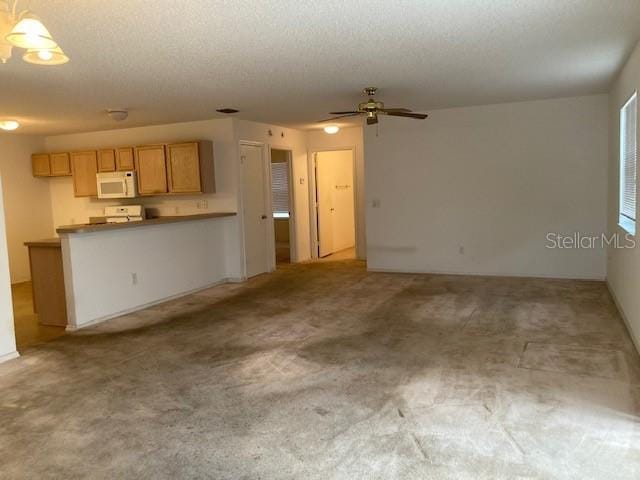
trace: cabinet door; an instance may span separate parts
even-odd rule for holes
[[[111,149],[107,149],[98,151],[98,172],[114,172],[116,169],[116,159],[115,150]]]
[[[169,192],[174,193],[199,193],[202,191],[201,184],[200,171],[199,148],[197,143],[184,143],[180,144],[167,145],[167,165]]]
[[[135,170],[134,155],[133,148],[126,147],[128,148],[118,148],[116,151],[116,169],[119,171],[131,171]]]
[[[50,166],[51,176],[67,176],[72,174],[70,160],[68,153],[57,153],[50,155]]]
[[[34,176],[49,176],[51,175],[49,154],[33,154],[32,157],[32,171]]]
[[[97,196],[97,184],[96,175],[98,170],[97,151],[87,151],[85,152],[75,152],[71,153],[71,161],[73,173],[74,192],[76,197],[84,197]]]
[[[167,175],[165,153],[165,149],[163,145],[135,147],[135,161],[137,174],[138,188],[140,195],[149,195],[167,193]]]

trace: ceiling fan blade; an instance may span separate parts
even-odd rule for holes
[[[329,112],[329,114],[334,115],[339,115],[350,114],[361,113],[357,111],[340,111],[338,112]]]
[[[350,113],[326,119],[316,122],[317,123],[322,123],[332,121],[343,118],[347,117],[351,117],[355,116],[360,115],[360,112],[350,112]]]
[[[385,108],[379,110],[386,113],[393,112],[411,112],[411,110],[410,109],[402,108]]]
[[[392,111],[390,112],[385,112],[387,115],[392,116],[406,117],[410,118],[419,119],[425,119],[429,116],[426,114],[415,113],[405,112],[398,112]]]
[[[366,121],[367,123],[367,125],[373,125],[378,123],[378,118],[376,114],[375,116],[371,117],[367,117]]]

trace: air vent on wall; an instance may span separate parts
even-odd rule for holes
[[[226,114],[232,114],[237,113],[240,111],[232,108],[221,108],[223,109],[218,109],[215,111]]]

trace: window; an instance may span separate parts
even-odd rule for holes
[[[636,92],[621,109],[620,114],[620,194],[619,225],[630,233],[635,234],[636,210],[636,169],[637,147],[636,139],[637,135],[637,107]]]
[[[289,218],[289,175],[288,162],[280,162],[276,163],[272,163],[272,194],[273,214],[274,218]]]

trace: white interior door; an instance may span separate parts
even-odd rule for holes
[[[269,237],[269,208],[267,200],[266,181],[268,177],[265,167],[262,147],[249,145],[241,145],[241,154],[243,205],[245,256],[247,278],[270,271],[269,255],[271,255]]]
[[[332,199],[333,177],[331,170],[331,157],[319,153],[316,157],[316,180],[317,200],[318,208],[317,212],[318,218],[318,242],[319,256],[324,257],[334,252],[333,241],[333,211],[334,211]]]
[[[319,152],[316,156],[316,179],[318,206],[318,225],[319,253],[320,257],[355,246],[355,219],[353,161],[353,154],[351,150],[341,151]]]

